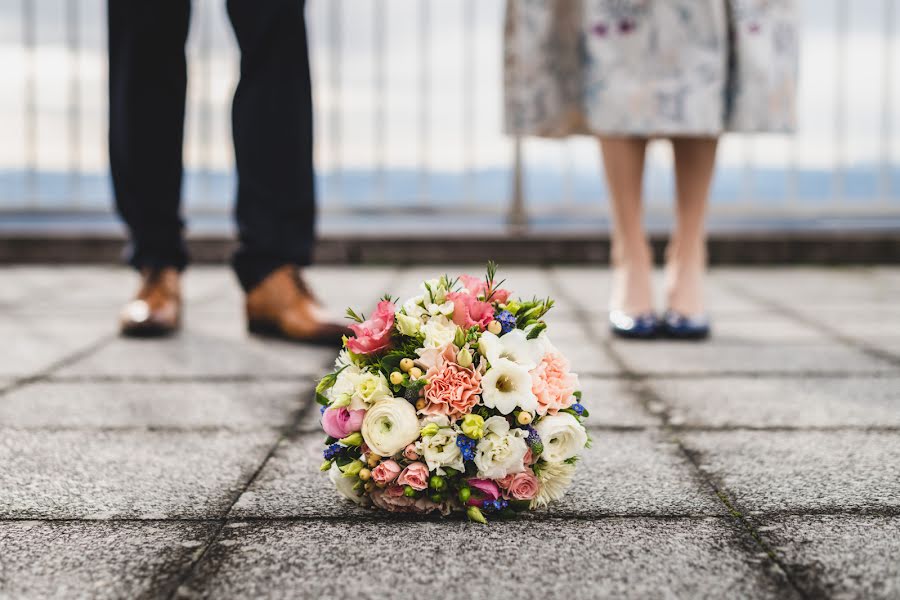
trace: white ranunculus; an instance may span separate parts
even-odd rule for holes
[[[344,477],[336,462],[333,462],[328,473],[329,477],[339,494],[348,499],[361,506],[367,503],[365,496],[353,489],[358,480],[356,477]]]
[[[463,458],[460,450],[456,443],[458,433],[451,425],[449,419],[445,416],[436,416],[423,419],[419,426],[424,426],[434,422],[440,427],[434,435],[423,437],[416,445],[417,451],[425,461],[430,471],[435,471],[441,475],[446,474],[442,467],[449,467],[461,472],[465,469]]]
[[[457,325],[447,317],[438,315],[430,318],[422,329],[425,336],[423,344],[424,348],[442,348],[448,344],[453,342],[456,335]]]
[[[385,399],[394,398],[387,380],[381,372],[374,373],[367,371],[357,370],[357,373],[351,375],[352,386],[350,402],[348,408],[352,410],[365,410],[375,403]]]
[[[541,360],[544,354],[543,344],[538,339],[528,340],[525,332],[519,329],[514,329],[501,337],[489,332],[483,333],[479,341],[479,351],[492,364],[501,359],[507,359],[529,370],[534,369]]]
[[[549,463],[542,461],[536,465],[535,473],[539,483],[538,493],[532,501],[530,507],[533,509],[545,507],[551,502],[561,499],[571,484],[575,470],[575,465],[563,462],[555,463]]]
[[[540,437],[543,447],[541,458],[549,463],[562,462],[578,455],[587,443],[587,434],[584,428],[572,414],[562,412],[555,415],[544,416],[533,426]]]
[[[421,329],[422,323],[418,317],[411,316],[401,313],[396,314],[397,327],[401,334],[408,336],[416,336]]]
[[[527,434],[523,429],[511,429],[506,419],[495,415],[484,422],[484,435],[477,443],[474,461],[478,469],[478,477],[490,479],[500,479],[511,473],[521,472],[525,469],[524,458],[528,448],[524,438]]]
[[[509,414],[517,407],[533,413],[537,407],[537,399],[532,390],[532,380],[528,369],[505,358],[499,358],[492,361],[490,367],[482,378],[482,400],[485,405],[491,408],[495,408],[503,414]]]
[[[407,445],[415,441],[419,436],[419,423],[415,409],[407,400],[400,398],[391,398],[378,401],[368,409],[364,418],[361,429],[362,436],[366,444],[375,454],[385,457],[393,456],[404,449]]]

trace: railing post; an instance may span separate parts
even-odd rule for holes
[[[522,142],[521,137],[515,136],[513,144],[513,171],[512,194],[510,201],[508,216],[508,223],[511,233],[524,233],[527,228],[528,224],[524,195],[524,167],[522,157]]]

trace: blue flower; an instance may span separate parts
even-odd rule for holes
[[[529,447],[533,446],[538,443],[541,443],[541,439],[535,428],[529,425],[522,428],[528,431],[528,434],[525,441]]]
[[[496,316],[497,321],[501,324],[501,333],[503,334],[507,333],[512,330],[516,327],[516,317],[508,311],[504,310]]]
[[[324,460],[331,460],[341,452],[342,448],[341,444],[334,443],[329,446],[324,450],[323,454]]]
[[[578,416],[582,415],[584,411],[584,407],[581,403],[576,403],[571,406],[571,408]]]
[[[320,415],[323,415],[325,411],[327,408],[327,406],[323,405],[321,405],[319,411],[320,409]]]
[[[476,440],[473,439],[461,434],[458,434],[456,440],[456,444],[460,450],[464,460],[473,460],[475,456]]]

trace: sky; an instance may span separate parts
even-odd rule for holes
[[[423,168],[444,172],[507,167],[511,159],[511,142],[502,132],[501,80],[503,0],[309,0],[307,15],[312,48],[317,138],[317,162],[319,169]],[[900,73],[900,6],[894,6],[890,28],[895,36],[886,42],[885,3],[897,0],[844,0],[846,36],[845,53],[839,59],[836,31],[841,12],[839,0],[801,0],[801,74],[798,103],[799,130],[796,136],[725,136],[719,164],[760,168],[828,169],[836,165],[876,164],[886,156],[900,162],[900,77],[887,78],[886,52],[892,56],[894,72]],[[30,65],[37,97],[35,162],[40,170],[104,171],[106,166],[105,0],[31,0],[38,21],[36,49],[31,56],[23,49],[22,0],[0,0],[0,132],[0,169],[21,169],[26,162],[24,100]],[[238,52],[225,15],[224,0],[196,0],[188,49],[190,77],[185,158],[188,169],[228,170],[232,163],[228,110],[236,78]],[[565,142],[529,140],[524,147],[528,164],[580,171],[597,169],[598,154],[592,139],[575,138]],[[376,129],[378,42],[383,43],[383,129]],[[67,51],[66,10],[77,11],[79,52]],[[845,139],[836,137],[836,108],[841,95],[845,100]],[[659,143],[651,149],[651,164],[668,165],[669,147]],[[883,112],[886,85],[892,100],[887,121]],[[72,126],[72,99],[77,97],[77,118]]]

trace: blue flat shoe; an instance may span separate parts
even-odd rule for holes
[[[662,332],[665,336],[673,339],[692,340],[700,340],[709,337],[711,329],[709,319],[706,315],[694,316],[688,316],[673,310],[667,310],[663,316],[661,326]]]
[[[618,337],[630,339],[650,339],[656,337],[659,327],[659,322],[656,316],[652,313],[646,313],[635,316],[630,315],[621,310],[613,310],[609,312],[609,320],[611,333]]]

